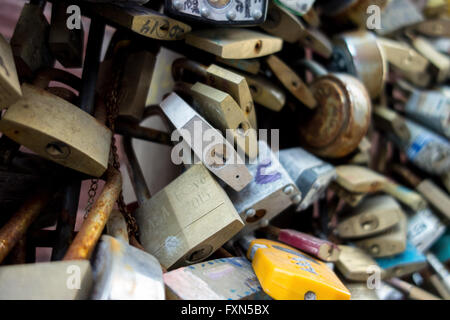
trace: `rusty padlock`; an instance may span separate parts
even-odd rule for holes
[[[75,170],[97,177],[101,176],[107,168],[112,134],[110,130],[87,113],[70,103],[42,89],[48,86],[51,79],[68,83],[74,87],[78,86],[80,80],[76,77],[60,70],[54,69],[49,69],[41,72],[34,85],[26,84],[22,85],[23,98],[10,107],[4,115],[0,122],[0,131],[12,139],[37,153],[43,157]]]
[[[14,59],[11,48],[9,44],[4,37],[0,33],[0,110],[8,107],[14,103],[22,97],[22,93],[20,85],[18,78],[15,64]]]
[[[367,132],[371,118],[371,102],[368,92],[364,86],[359,80],[352,76],[344,74],[330,74],[318,64],[310,60],[302,60],[300,63],[313,72],[317,77],[310,86],[318,105],[311,115],[305,118],[299,129],[300,137],[302,142],[307,149],[316,155],[331,158],[338,158],[346,156],[355,150]]]

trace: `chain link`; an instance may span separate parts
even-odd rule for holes
[[[98,179],[91,179],[91,184],[88,193],[88,200],[85,209],[84,219],[86,219],[88,214],[92,208],[94,201],[95,196],[98,188]]]

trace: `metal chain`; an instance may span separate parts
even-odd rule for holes
[[[85,209],[84,219],[86,219],[88,214],[90,211],[93,205],[95,196],[98,188],[98,179],[91,179],[91,184],[88,193],[88,200]]]

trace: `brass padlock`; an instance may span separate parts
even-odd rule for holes
[[[408,232],[407,237],[409,242],[417,248],[421,252],[425,252],[429,250],[433,245],[445,232],[446,227],[440,221],[434,214],[430,209],[426,208],[426,209],[415,212],[408,220]]]
[[[266,62],[272,71],[289,92],[295,96],[297,100],[298,100],[306,106],[311,109],[315,109],[317,106],[317,101],[311,91],[308,87],[298,75],[287,65],[280,59],[274,55],[270,55],[266,60]]]
[[[416,211],[426,209],[427,203],[421,195],[414,191],[410,189],[400,185],[390,180],[388,180],[383,187],[383,191],[388,194],[392,196],[405,205],[412,209]]]
[[[5,266],[0,266],[0,299],[5,300],[87,300],[93,283],[91,266],[89,261],[60,261],[56,262],[46,262]],[[69,277],[77,275],[79,282],[71,282]]]
[[[405,214],[401,211],[399,211],[401,218],[399,222],[393,227],[387,231],[379,235],[374,236],[366,239],[355,241],[354,244],[364,250],[373,257],[385,257],[394,255],[398,254],[402,252],[406,249],[407,233],[407,218]]]
[[[119,25],[143,36],[159,40],[179,40],[183,38],[185,34],[191,32],[191,27],[183,22],[170,18],[163,14],[146,7],[133,3],[116,3],[112,4],[92,4],[89,6],[94,12],[112,23]]]
[[[361,283],[345,282],[344,280],[344,284],[350,292],[351,294],[351,300],[361,301],[366,300],[380,300],[380,299],[376,293],[375,290],[371,289],[368,288],[366,283]]]
[[[123,60],[122,73],[119,81],[118,106],[118,116],[129,119],[133,121],[141,121],[146,104],[147,98],[149,92],[156,60],[156,53],[147,50],[135,42],[131,41],[130,45],[125,48],[119,48],[124,42],[120,42],[116,46],[121,50],[126,51],[115,54],[123,54]],[[98,87],[100,92],[105,96],[111,88],[112,83],[115,79],[111,79],[112,70],[119,67],[113,65],[114,57],[103,61],[100,66]]]
[[[397,113],[390,109],[386,107],[377,106],[373,110],[373,118],[376,128],[386,132],[390,132],[401,138],[403,140],[408,140],[411,136],[407,126],[406,127],[405,119]]]
[[[346,245],[339,245],[340,253],[338,261],[335,263],[336,267],[340,272],[347,280],[365,282],[370,277],[372,272],[374,272],[374,267],[378,267],[376,261],[359,248]],[[380,277],[383,278],[384,276],[384,272],[381,272]]]
[[[298,207],[298,210],[303,210],[307,208],[324,195],[328,186],[336,177],[336,172],[333,166],[323,161],[301,148],[282,149],[279,153],[280,162],[295,182],[302,195],[302,200]]]
[[[213,64],[207,67],[199,63],[182,58],[181,58],[174,61],[172,65],[172,73],[175,80],[184,79],[184,73],[192,73],[199,77],[209,85],[227,93],[237,102],[253,129],[257,130],[257,124],[255,107],[253,101],[251,92],[246,80],[243,76]]]
[[[167,288],[167,298],[170,300],[266,300],[271,299],[262,289],[249,261],[243,257],[234,257],[230,258],[224,258],[207,261],[186,267],[181,268],[168,272],[163,275],[165,284]]]
[[[183,100],[176,93],[171,93],[166,99],[161,102],[161,110],[183,139],[183,143],[187,144],[191,148],[195,155],[205,166],[210,171],[235,190],[240,191],[253,180],[253,177],[245,165],[244,161],[229,142],[215,129]]]
[[[54,57],[66,68],[81,68],[83,60],[84,36],[84,31],[82,23],[80,23],[80,29],[75,28],[70,30],[67,26],[67,9],[69,5],[67,4],[56,2],[52,7],[51,22],[48,41],[50,49]]]
[[[374,192],[381,191],[387,182],[387,178],[365,167],[352,165],[342,165],[336,167],[336,171],[337,175],[336,182],[344,188],[349,191],[355,193],[370,193]]]
[[[436,19],[428,20],[424,21],[413,27],[415,31],[419,32],[419,33],[428,37],[450,37],[450,22],[449,18],[438,18]]]
[[[268,144],[264,141],[260,140],[258,143],[259,154],[257,159],[247,164],[247,168],[255,178],[243,189],[238,192],[226,187],[226,191],[238,213],[246,224],[237,237],[247,234],[261,227],[267,226],[270,220],[292,205],[299,205],[302,199],[301,193],[288,173],[278,160]]]
[[[389,0],[359,0],[343,12],[337,17],[340,19],[348,19],[360,28],[366,29],[367,25],[367,22],[370,15],[370,11],[368,10],[370,6],[376,6],[382,13],[387,4],[388,4]]]
[[[51,55],[50,49],[48,43],[49,30],[50,26],[43,13],[43,10],[38,4],[26,3],[23,8],[10,42],[14,56],[19,77],[31,79],[39,69],[52,67],[54,63],[54,59]]]
[[[352,210],[352,215],[348,218],[338,224],[337,230],[340,237],[346,239],[369,237],[383,232],[391,228],[400,222],[401,218],[404,214],[400,206],[392,197],[385,195],[371,197],[365,200],[362,203]]]
[[[371,102],[367,90],[359,80],[352,76],[345,74],[328,74],[322,67],[310,60],[303,60],[302,64],[306,67],[314,72],[317,77],[310,86],[318,105],[311,116],[305,117],[304,122],[301,123],[299,129],[301,141],[308,150],[319,156],[334,158],[346,156],[355,150],[367,132],[371,117]]]
[[[105,172],[108,163],[112,132],[107,127],[100,123],[93,117],[72,104],[38,87],[28,84],[22,84],[23,97],[8,109],[0,121],[0,131],[16,142],[21,144],[43,157],[65,166],[92,176],[99,177]],[[49,76],[56,74],[64,77],[65,73],[59,70],[49,71]],[[44,82],[45,87],[52,78],[48,76]]]
[[[186,35],[186,43],[197,48],[226,59],[246,59],[259,57],[269,55],[277,52],[282,49],[283,39],[259,32],[248,29],[240,28],[236,29],[230,28],[212,28],[208,29],[197,30]]]
[[[128,168],[140,206],[135,213],[140,232],[140,240],[146,251],[156,257],[164,268],[168,269],[196,263],[205,259],[219,248],[242,228],[244,224],[223,189],[211,175],[203,164],[195,164],[180,176],[151,198],[129,138],[123,138],[123,144],[128,160]]]
[[[347,32],[339,35],[334,38],[334,48],[332,62],[330,65],[331,70],[338,72],[345,72],[354,75],[363,82],[372,99],[377,98],[383,90],[388,71],[388,66],[382,50],[379,45],[375,36],[368,31],[358,30],[359,31]]]
[[[386,275],[386,278],[399,277],[403,277],[411,274],[425,268],[427,264],[425,256],[412,244],[408,240],[405,251],[397,255],[391,257],[377,258],[376,260],[378,264],[384,271]]]
[[[193,85],[185,83],[177,83],[176,89],[186,92],[192,96],[194,108],[209,122],[215,127],[219,129],[224,134],[232,134],[234,143],[236,144],[238,150],[245,152],[249,159],[253,159],[257,156],[258,150],[256,130],[253,129],[239,106],[233,98],[225,92],[216,89],[207,85],[198,82]]]
[[[261,66],[259,59],[226,59],[216,56],[216,61],[227,66],[232,67],[241,71],[255,75],[259,73]]]
[[[349,191],[334,181],[330,183],[330,190],[334,192],[339,198],[352,207],[355,207],[360,204],[363,199],[365,198],[366,194],[367,193],[358,193]]]
[[[22,93],[20,85],[18,78],[13,56],[10,45],[9,44],[4,37],[0,33],[0,110],[8,107],[17,101],[22,97]]]

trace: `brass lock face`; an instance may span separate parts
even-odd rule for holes
[[[220,247],[241,229],[244,225],[242,221],[225,192],[201,163],[193,166],[136,210],[136,216],[140,231],[142,244],[146,251],[154,255],[165,268],[173,268],[197,262],[206,258]]]
[[[307,149],[317,155],[332,158],[338,158],[349,154],[357,148],[360,142],[367,132],[371,117],[371,102],[367,91],[362,83],[357,79],[349,75],[343,74],[329,74],[331,75],[321,76],[312,83],[310,88],[314,96],[318,103],[314,112],[299,128],[301,140]]]
[[[170,18],[163,14],[138,4],[134,3],[116,3],[112,4],[90,4],[89,6],[95,13],[112,22],[130,30],[143,36],[159,40],[167,40],[169,41],[182,39],[185,35],[191,31],[191,27],[183,22]]]
[[[248,59],[244,60],[238,59],[224,59],[216,56],[216,61],[227,66],[237,69],[241,71],[255,75],[259,73],[261,65],[259,60],[257,59]]]
[[[383,90],[388,70],[387,62],[383,52],[378,43],[376,38],[372,33],[361,30],[344,33],[339,35],[334,38],[334,48],[332,60],[330,67],[332,71],[349,73],[361,80],[366,87],[372,99],[377,98]]]
[[[271,3],[266,20],[260,27],[268,33],[281,38],[285,41],[289,43],[294,43],[299,41],[302,36],[305,32],[305,27],[301,21],[292,13],[286,8],[281,5],[275,3]]]
[[[11,48],[9,44],[4,37],[0,33],[0,110],[8,107],[12,104],[21,98],[22,94],[21,88],[19,82],[12,52]]]
[[[375,126],[383,131],[387,132],[391,132],[402,139],[402,140],[406,140],[410,139],[410,133],[406,124],[404,118],[394,111],[386,107],[376,106],[373,111],[373,118]]]
[[[80,29],[68,29],[66,24],[68,16],[66,12],[68,5],[60,3],[55,3],[52,7],[51,22],[48,41],[50,49],[54,57],[66,68],[82,68],[84,41],[84,31],[82,23]]]
[[[401,216],[404,215],[399,205],[392,197],[385,195],[381,195],[365,199],[362,203],[352,210],[352,216],[339,223],[337,229],[339,236],[345,239],[360,238],[372,236],[385,231],[393,227],[400,222]]]
[[[340,252],[338,261],[335,263],[336,267],[342,274],[347,280],[356,281],[366,281],[371,274],[367,272],[374,266],[378,266],[375,260],[372,258],[362,250],[358,248],[345,245],[339,245]]]
[[[20,77],[32,78],[35,73],[40,69],[52,67],[54,63],[54,59],[51,55],[47,40],[49,35],[49,25],[41,9],[38,5],[26,3],[23,8],[19,19],[16,25],[13,36],[10,41],[16,63],[17,71]]]
[[[258,144],[259,153],[256,162],[247,164],[247,168],[255,178],[242,190],[239,193],[227,187],[226,191],[239,214],[246,225],[237,236],[237,238],[253,231],[258,228],[267,226],[269,221],[291,205],[299,205],[302,199],[302,195],[292,179],[272,151],[265,141],[259,141]]]
[[[382,190],[384,186],[387,182],[387,178],[368,168],[360,166],[350,165],[342,165],[336,167],[337,178],[336,182],[347,190],[351,192],[360,193],[371,193],[376,192]]]
[[[247,26],[258,25],[264,22],[267,12],[267,0],[254,2],[250,1],[245,2],[237,0],[207,0],[203,1],[173,0],[165,0],[165,10],[172,16],[177,17],[183,20],[189,20],[196,22],[207,23],[217,25]]]
[[[228,28],[217,28],[213,29],[209,29],[197,30],[186,35],[186,43],[197,48],[226,59],[246,59],[259,57],[269,55],[277,52],[281,50],[283,41],[281,38],[270,36],[266,34],[251,30],[242,28],[238,29]]]
[[[407,218],[405,214],[400,210],[398,213],[400,217],[399,222],[394,226],[383,233],[379,235],[377,235],[364,239],[353,242],[357,246],[373,257],[385,257],[394,255],[403,252],[406,248],[407,226]]]
[[[62,99],[32,85],[24,84],[22,87],[23,97],[9,108],[0,122],[0,131],[16,142],[21,144],[45,158],[62,165],[95,177],[100,177],[107,169],[112,132],[87,113]]]

